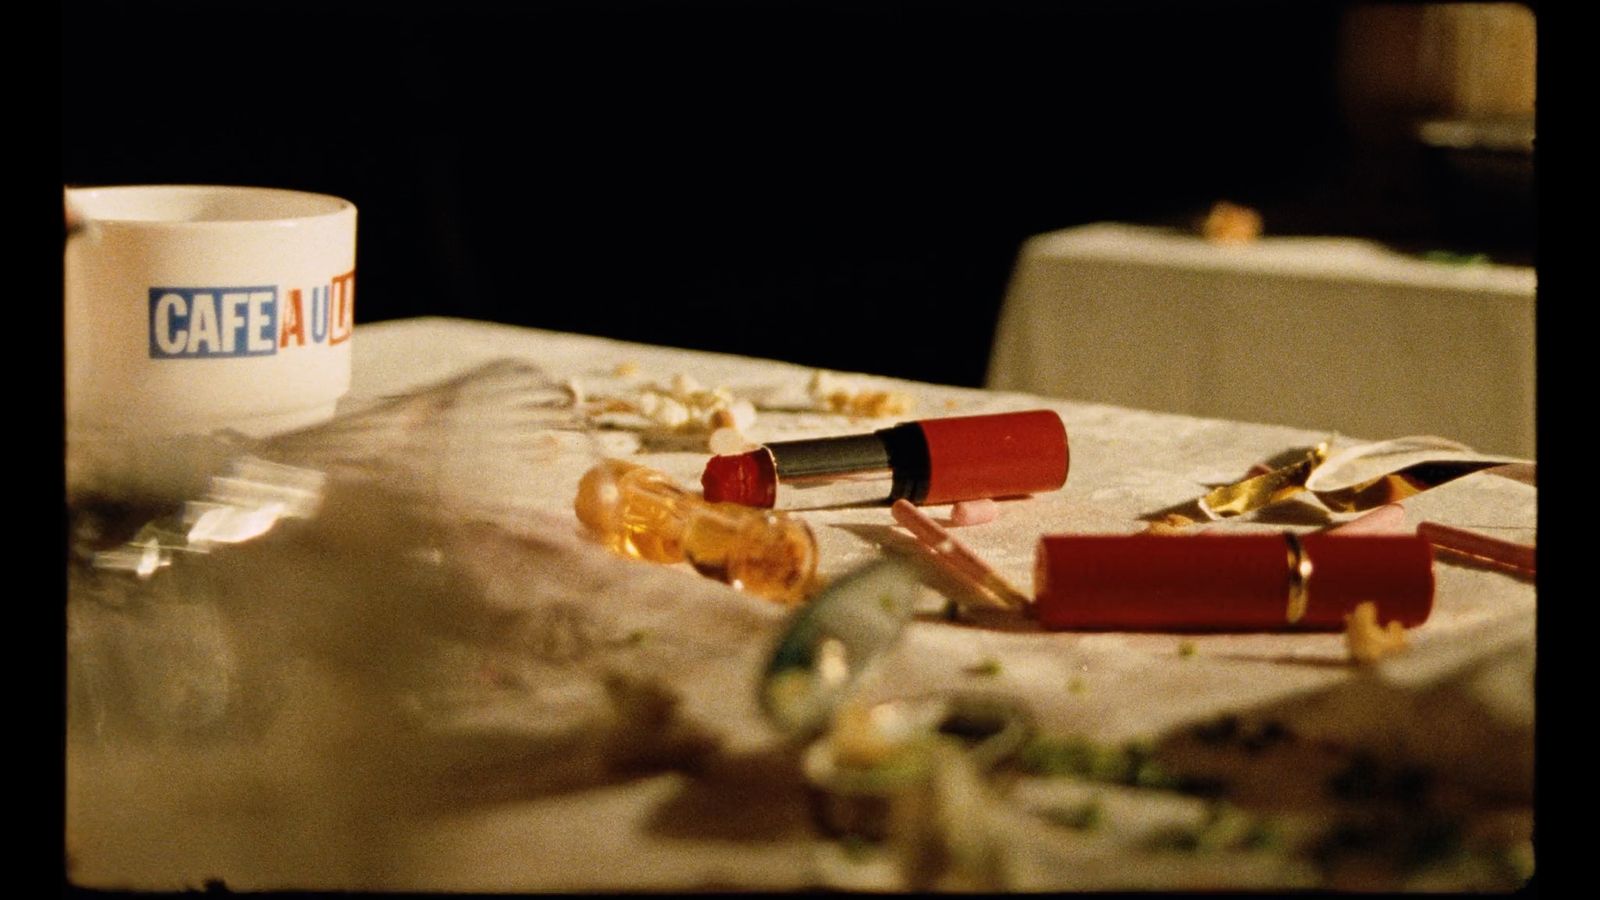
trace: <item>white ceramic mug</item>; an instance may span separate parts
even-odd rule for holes
[[[256,187],[165,185],[70,189],[66,202],[83,224],[67,240],[65,255],[65,338],[67,437],[69,446],[111,448],[132,456],[168,437],[232,430],[254,438],[328,420],[350,385],[357,208],[334,196]]]

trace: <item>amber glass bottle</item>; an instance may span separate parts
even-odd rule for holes
[[[581,479],[574,507],[577,516],[609,549],[624,555],[660,563],[689,562],[698,572],[762,597],[788,603],[802,601],[813,584],[817,555],[814,537],[805,523],[784,513],[727,503],[712,503],[682,489],[664,473],[620,460],[609,460],[594,467]]]

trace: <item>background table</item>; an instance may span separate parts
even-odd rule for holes
[[[1401,254],[1373,242],[1350,238],[1268,237],[1246,245],[1219,245],[1174,230],[1102,224],[1042,234],[1024,244],[1001,313],[986,383],[991,387],[1211,417],[1322,428],[1371,439],[1407,434],[1437,434],[1491,453],[1534,455],[1534,369],[1535,271],[1523,266],[1442,262]]]
[[[679,568],[545,549],[483,533],[467,575],[420,593],[372,589],[384,575],[341,563],[336,579],[279,568],[206,599],[110,604],[72,597],[68,648],[78,680],[67,742],[67,839],[72,879],[87,885],[174,888],[220,879],[233,889],[288,887],[408,890],[570,890],[904,886],[885,870],[856,864],[812,828],[793,752],[755,709],[755,678],[787,611]],[[1043,731],[1105,742],[1165,738],[1229,712],[1284,723],[1301,741],[1397,754],[1525,811],[1531,783],[1534,587],[1497,571],[1440,564],[1437,609],[1404,654],[1373,670],[1349,667],[1340,635],[1045,633],[1020,623],[1000,628],[928,618],[913,623],[867,693],[894,696],[979,687],[1024,700]],[[959,535],[1015,583],[1028,587],[1037,535],[1061,531],[1129,533],[1266,458],[1322,440],[1327,432],[1192,417],[998,391],[964,389],[855,376],[860,385],[906,391],[921,417],[1046,407],[1060,412],[1071,438],[1071,475],[1061,492],[1002,502],[999,520]],[[637,385],[683,373],[749,398],[801,397],[811,371],[787,364],[456,320],[415,319],[358,328],[351,410],[498,359],[519,359],[586,393],[620,389],[618,365],[637,367]],[[1317,884],[1313,872],[1270,855],[1157,853],[1130,839],[1052,829],[1030,816],[1026,783],[997,802],[993,820],[1015,856],[1005,887],[1048,890],[1129,887],[1254,887]],[[484,616],[475,640],[520,666],[519,653],[539,650],[538,678],[509,685],[503,700],[420,732],[384,705],[420,631],[479,619],[434,621],[429,610],[458,601]],[[569,510],[577,476],[601,454],[633,457],[693,485],[708,453],[696,440],[618,427],[553,443],[517,499],[541,527],[577,531]],[[695,767],[647,759],[630,770],[598,765],[617,733],[589,727],[606,694],[603,671],[613,667],[649,678],[675,701],[668,719],[624,742],[647,749],[681,728],[716,742],[718,752]],[[1405,500],[1409,514],[1528,541],[1534,536],[1534,488],[1478,473]],[[883,508],[806,512],[820,545],[822,575],[834,577],[869,559],[913,549]],[[248,735],[184,728],[250,687],[253,667],[274,666],[282,691]],[[123,665],[129,696],[167,697],[165,728],[126,726],[127,710],[96,705],[85,662]],[[869,431],[883,422],[794,410],[762,412],[748,435],[763,440]],[[1345,518],[1310,502],[1282,504],[1226,524],[1237,532],[1308,526]],[[356,505],[356,540],[385,526],[381,513]],[[299,558],[311,569],[338,557],[334,543]],[[113,643],[146,651],[139,659],[113,659],[101,650]],[[567,640],[588,641],[589,656],[563,649]],[[494,603],[459,601],[477,591]]]

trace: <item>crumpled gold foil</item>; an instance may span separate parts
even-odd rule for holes
[[[1503,473],[1507,477],[1533,484],[1533,463],[1507,462],[1509,458],[1475,453],[1466,447],[1423,435],[1345,449],[1331,456],[1327,440],[1310,449],[1304,457],[1270,471],[1218,487],[1198,499],[1197,504],[1210,519],[1221,519],[1245,514],[1305,492],[1311,492],[1322,505],[1335,512],[1362,511],[1398,501],[1467,474],[1488,468]]]
[[[1312,448],[1303,459],[1265,473],[1213,489],[1198,500],[1201,508],[1211,518],[1224,518],[1244,514],[1287,498],[1305,490],[1306,481],[1317,466],[1327,458],[1329,443],[1324,441]]]

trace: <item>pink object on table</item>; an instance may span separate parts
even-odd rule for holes
[[[1525,545],[1430,521],[1424,521],[1417,524],[1414,532],[1438,549],[1530,575],[1536,572],[1536,553],[1534,545]],[[1405,526],[1406,515],[1404,507],[1398,504],[1387,504],[1376,508],[1357,518],[1326,530],[1331,535],[1368,535],[1402,533],[1408,530]]]
[[[999,507],[993,499],[981,499],[956,502],[951,508],[950,525],[958,527],[962,527],[987,523],[993,521],[998,517]]]
[[[1417,534],[1438,548],[1530,575],[1536,574],[1536,546],[1512,542],[1453,527],[1425,521],[1417,525]]]
[[[935,562],[950,573],[980,589],[983,594],[997,604],[1006,608],[1019,608],[1027,606],[1031,601],[972,551],[949,534],[945,529],[907,500],[901,498],[892,504],[891,513],[897,522],[907,529],[931,554]]]

